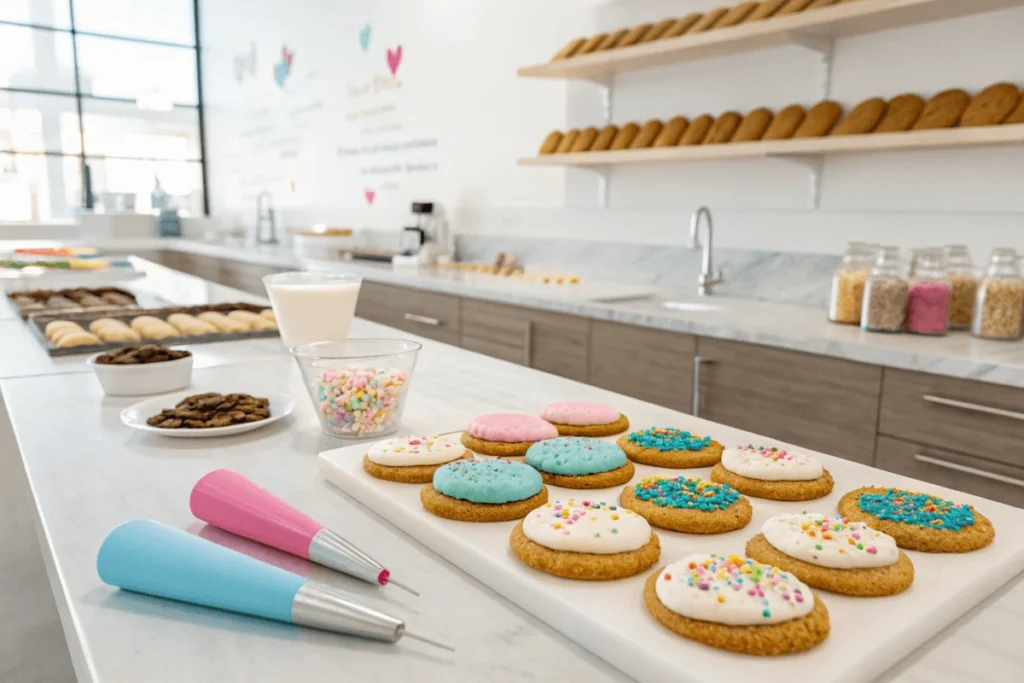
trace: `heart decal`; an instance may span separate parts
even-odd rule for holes
[[[368,24],[363,27],[359,33],[359,42],[361,47],[364,52],[368,50],[370,42],[372,28],[370,24]]]
[[[392,75],[395,76],[400,65],[403,53],[401,45],[398,45],[394,51],[389,48],[386,52],[387,65]]]
[[[376,194],[376,191],[369,189],[364,189],[364,194],[367,202],[369,206],[373,206]]]
[[[274,65],[273,74],[275,81],[279,87],[283,87],[286,80],[289,74],[289,69],[288,64],[282,61],[277,63]]]
[[[295,53],[294,51],[290,51],[284,46],[282,46],[282,60],[287,66],[289,70],[291,69]]]

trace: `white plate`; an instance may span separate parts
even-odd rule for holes
[[[166,395],[146,400],[128,407],[121,412],[121,420],[126,426],[167,437],[198,438],[226,436],[249,432],[271,424],[291,414],[295,406],[295,401],[290,395],[261,392],[270,402],[270,417],[261,421],[221,427],[198,429],[169,429],[153,427],[147,424],[147,419],[159,413],[166,408],[172,408],[183,399],[201,392],[193,390]]]

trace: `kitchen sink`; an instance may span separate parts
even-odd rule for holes
[[[721,311],[725,307],[715,304],[698,302],[678,301],[663,301],[660,305],[664,308],[677,311],[690,312],[708,312]]]

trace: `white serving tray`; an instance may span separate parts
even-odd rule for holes
[[[683,681],[693,683],[791,683],[798,681],[821,683],[856,683],[872,681],[981,602],[1024,570],[1023,510],[819,453],[837,483],[832,494],[816,501],[787,503],[750,498],[754,511],[752,522],[742,530],[714,536],[698,536],[656,529],[663,548],[658,567],[692,553],[744,554],[745,543],[773,515],[804,510],[835,514],[838,499],[849,490],[868,485],[881,485],[925,491],[975,505],[997,528],[995,543],[974,553],[938,555],[908,551],[916,570],[914,585],[903,594],[885,598],[850,598],[815,590],[829,609],[832,629],[825,643],[808,652],[784,657],[764,658],[729,653],[681,638],[660,625],[647,612],[641,593],[648,573],[622,581],[586,583],[562,579],[531,569],[518,561],[508,547],[508,537],[516,522],[477,524],[445,520],[427,513],[419,503],[420,486],[380,481],[362,471],[361,460],[368,446],[361,444],[320,453],[320,467],[327,480],[441,556],[586,649],[643,682]],[[549,487],[550,500],[566,498],[616,500],[622,487],[589,492]],[[655,474],[709,477],[710,469],[668,470],[638,465],[636,479]],[[718,437],[728,446],[742,442],[744,433],[723,426]],[[630,414],[633,425],[648,426],[642,415]],[[686,416],[680,416],[680,428],[687,428]],[[771,441],[749,435],[758,444]]]

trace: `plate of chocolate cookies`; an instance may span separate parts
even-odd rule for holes
[[[181,392],[143,401],[123,410],[121,414],[122,423],[135,429],[170,437],[197,438],[233,435],[258,429],[284,418],[294,410],[295,402],[291,396],[283,394],[268,394],[265,398],[242,393],[231,393],[223,394],[212,392],[196,394]]]

